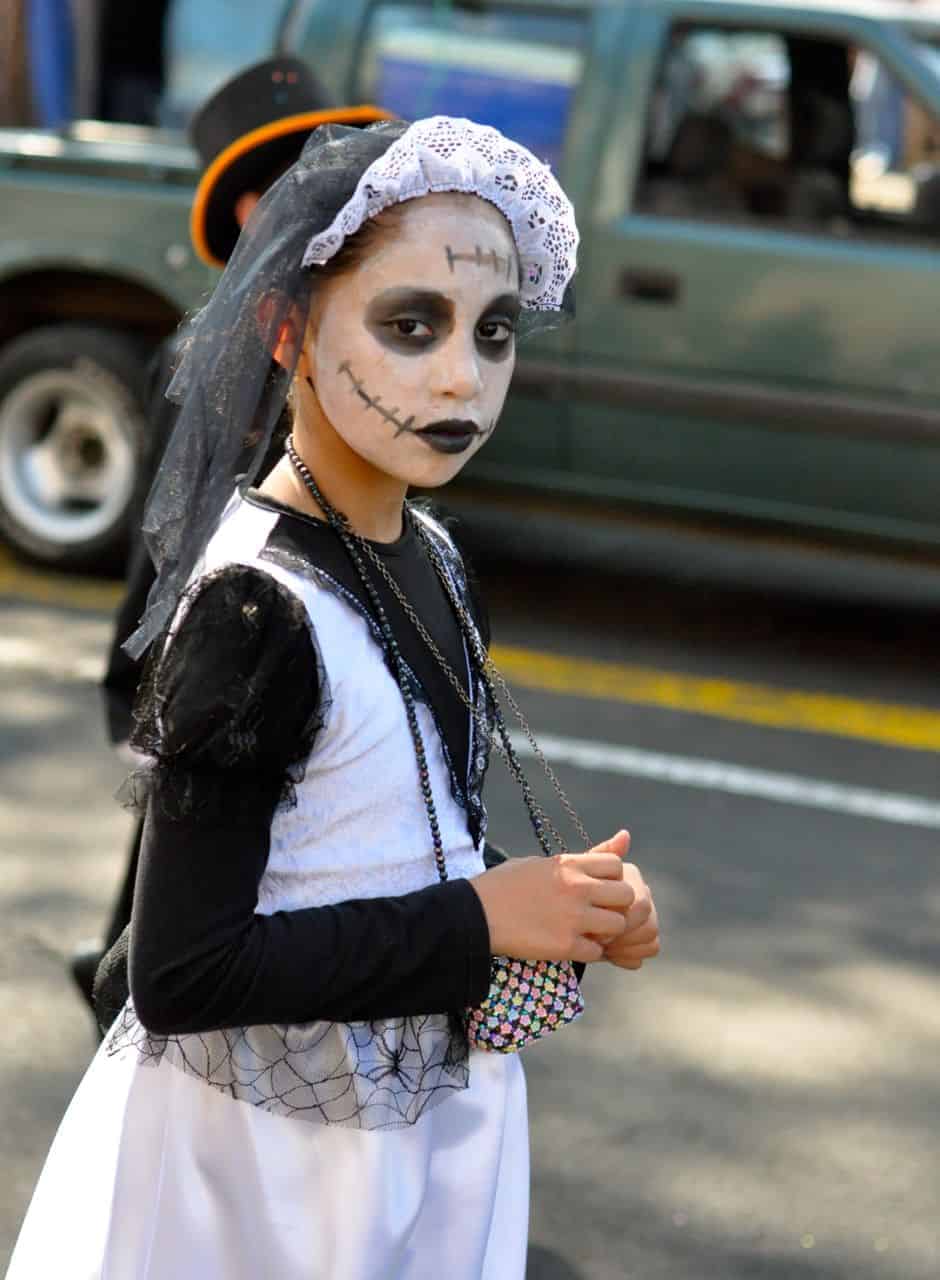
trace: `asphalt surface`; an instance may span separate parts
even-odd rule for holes
[[[585,984],[590,1008],[580,1023],[527,1052],[534,1172],[529,1280],[926,1280],[940,1275],[940,1087],[936,1066],[940,1037],[938,832],[929,815],[917,826],[895,804],[864,818],[838,807],[843,793],[939,801],[940,741],[921,750],[896,745],[906,719],[940,712],[935,637],[940,608],[940,569],[729,539],[716,542],[637,526],[600,574],[577,563],[567,537],[520,523],[510,544],[479,535],[480,565],[500,646],[659,672],[765,691],[761,705],[738,696],[729,715],[650,697],[640,701],[577,686],[577,666],[565,692],[517,688],[536,736],[607,749],[610,766],[556,767],[595,840],[627,825],[661,911],[664,953],[637,975],[596,966]],[[0,1098],[0,1261],[5,1262],[48,1144],[94,1047],[91,1024],[64,975],[72,945],[98,930],[119,875],[130,822],[112,798],[123,772],[106,742],[94,676],[108,635],[109,591],[7,572],[0,585],[0,894],[5,925],[0,942]],[[488,785],[492,837],[516,852],[534,846],[512,784],[494,763]],[[793,691],[834,699],[811,731],[759,722]],[[731,770],[796,780],[782,799],[733,790]],[[702,766],[649,774],[645,762],[677,759]]]

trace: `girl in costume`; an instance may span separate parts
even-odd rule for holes
[[[633,970],[659,949],[655,909],[621,833],[582,855],[486,859],[483,780],[494,744],[519,783],[543,854],[561,839],[535,799],[513,750],[486,654],[486,620],[449,533],[405,494],[449,481],[494,431],[512,375],[516,339],[565,315],[577,243],[572,207],[545,166],[494,129],[441,117],[355,129],[326,125],[256,208],[209,303],[195,321],[171,393],[181,412],[144,520],[159,575],[131,652],[153,645],[134,742],[153,759],[130,946],[130,993],[63,1118],[17,1244],[7,1280],[252,1280],[271,1274],[286,1280],[417,1280],[437,1272],[444,1240],[451,1280],[522,1280],[529,1208],[525,1087],[517,1049],[580,1012],[579,965],[603,959]],[[289,391],[293,428],[282,461],[253,487]]]

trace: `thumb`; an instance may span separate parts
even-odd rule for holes
[[[621,829],[612,837],[593,847],[592,852],[607,852],[615,854],[624,859],[629,852],[631,840],[630,834],[626,829]]]

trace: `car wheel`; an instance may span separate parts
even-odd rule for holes
[[[145,379],[143,349],[132,340],[104,328],[64,325],[33,330],[15,339],[0,351],[0,529],[18,552],[55,567],[109,569],[118,566],[126,544],[128,515],[133,505],[145,431],[144,409]]]

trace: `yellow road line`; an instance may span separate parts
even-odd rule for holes
[[[864,740],[892,747],[940,753],[940,712],[909,705],[857,700],[845,697],[669,672],[649,668],[547,654],[514,647],[493,646],[492,657],[507,678],[519,686],[566,695],[653,706],[764,726]]]
[[[83,578],[68,574],[30,568],[15,561],[0,551],[0,599],[11,599],[36,603],[105,611],[114,610],[122,597],[123,585],[111,580]]]
[[[940,710],[899,704],[857,700],[846,697],[715,678],[701,677],[618,663],[566,657],[509,646],[493,646],[493,658],[504,673],[516,686],[565,695],[650,706],[764,726],[862,740],[887,746],[927,752],[940,752]],[[0,598],[112,612],[122,598],[122,583],[29,569],[0,551]]]

